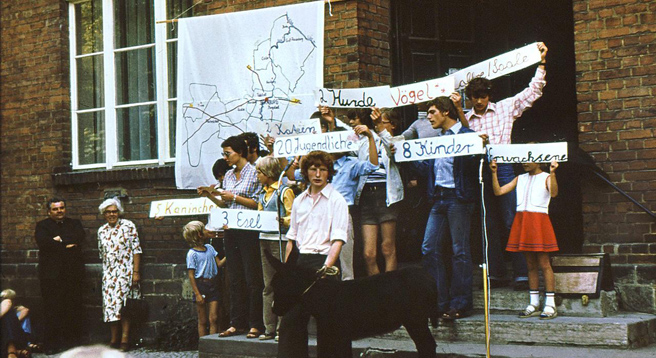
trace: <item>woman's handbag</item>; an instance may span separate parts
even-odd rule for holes
[[[133,322],[136,321],[142,322],[147,320],[148,314],[148,307],[146,302],[143,298],[140,291],[140,284],[138,283],[130,289],[124,304],[120,311],[121,317]]]

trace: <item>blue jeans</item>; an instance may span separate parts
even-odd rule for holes
[[[488,242],[488,266],[489,274],[492,279],[503,279],[506,275],[506,268],[504,260],[504,255],[505,249],[516,211],[517,202],[515,190],[507,194],[500,196],[495,196],[492,189],[491,176],[489,169],[485,173],[485,193],[484,193]],[[528,275],[527,265],[524,257],[522,253],[514,252],[508,252],[509,256],[512,261],[513,273],[515,280],[526,280]],[[498,164],[497,176],[501,187],[513,180],[515,176],[512,164]]]
[[[445,312],[450,309],[463,310],[468,310],[472,308],[472,262],[470,248],[470,225],[474,204],[459,201],[456,197],[455,190],[446,189],[438,192],[430,212],[422,245],[423,264],[437,281],[438,299],[438,311]],[[450,279],[447,274],[446,264],[448,249],[445,245],[451,236],[452,254],[451,258],[452,267]]]

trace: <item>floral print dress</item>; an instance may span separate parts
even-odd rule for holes
[[[101,226],[98,231],[98,236],[99,254],[103,264],[102,285],[103,307],[103,316],[104,322],[109,322],[121,320],[120,310],[124,304],[131,287],[134,264],[134,255],[142,253],[136,227],[131,221],[123,219],[118,219],[116,226],[112,227],[108,224]]]

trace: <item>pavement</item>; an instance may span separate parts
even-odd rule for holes
[[[656,357],[656,343],[649,346],[637,349],[611,349],[567,346],[563,347],[553,346],[498,345],[491,345],[491,357],[504,358],[523,358],[527,357],[542,358],[587,358],[592,357],[601,358],[606,357],[639,358]],[[370,339],[366,339],[354,342],[354,347],[380,347],[376,349],[365,349],[365,356],[394,356],[398,357],[415,356],[414,347],[411,342],[392,342],[388,340]],[[438,342],[437,352],[439,357],[485,357],[486,348],[484,344]],[[199,358],[199,351],[170,352],[157,351],[140,348],[126,353],[125,358]],[[34,353],[33,358],[59,358],[61,354],[47,356],[41,353]]]
[[[123,357],[130,358],[194,358],[198,358],[199,354],[198,351],[167,352],[163,351],[156,351],[150,350],[143,348],[128,351]],[[48,355],[41,353],[36,353],[32,354],[32,358],[59,358],[63,354]],[[86,355],[83,357],[88,358],[93,357],[89,355]],[[108,358],[117,358],[122,356],[113,356]]]

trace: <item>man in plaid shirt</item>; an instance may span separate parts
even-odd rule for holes
[[[471,129],[489,137],[489,142],[493,144],[510,144],[512,128],[515,120],[521,116],[542,94],[542,90],[546,83],[546,55],[548,50],[545,44],[541,42],[537,44],[541,56],[541,61],[528,87],[516,95],[495,103],[490,101],[491,81],[484,78],[476,78],[471,80],[465,89],[466,95],[472,103],[473,109],[466,114]],[[488,259],[491,287],[499,287],[503,285],[506,272],[503,258],[505,245],[515,215],[516,201],[516,195],[515,191],[499,197],[494,196],[491,190],[491,177],[487,164],[484,177],[485,187],[486,222],[488,237]],[[519,253],[509,253],[512,260],[515,283],[514,287],[518,290],[524,290],[528,288],[527,268],[524,257]],[[498,176],[500,185],[504,185],[515,177],[513,169],[511,164],[498,164]]]

